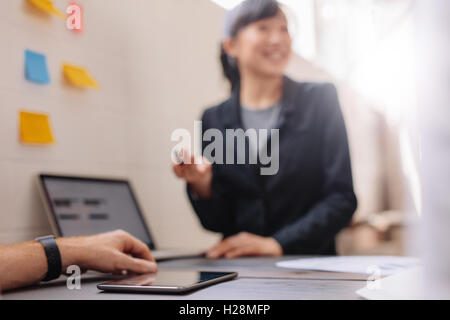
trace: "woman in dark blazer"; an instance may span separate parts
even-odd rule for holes
[[[334,238],[339,231],[349,224],[358,204],[353,189],[351,167],[346,130],[335,87],[331,84],[298,83],[283,75],[291,54],[291,40],[288,30],[286,18],[275,0],[246,0],[227,15],[221,59],[225,74],[231,84],[232,94],[228,100],[205,111],[202,117],[202,132],[212,129],[220,131],[224,138],[223,152],[225,159],[228,152],[243,153],[246,160],[245,164],[228,163],[224,164],[214,163],[212,159],[205,159],[200,164],[174,164],[174,171],[177,176],[187,181],[188,196],[203,226],[209,230],[222,233],[224,239],[207,252],[209,258],[230,258],[253,255],[278,256],[285,254],[336,254]],[[278,129],[277,143],[279,160],[274,174],[263,175],[261,169],[266,166],[260,163],[252,164],[248,162],[252,143],[257,149],[264,145],[275,152],[270,136],[261,146],[247,137],[245,148],[230,150],[226,145],[226,129],[268,129]],[[209,144],[203,142],[203,151]]]

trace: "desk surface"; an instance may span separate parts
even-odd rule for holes
[[[99,300],[117,299],[124,300],[128,299],[141,300],[170,300],[174,299],[187,300],[270,300],[282,299],[287,300],[318,299],[361,299],[355,292],[365,286],[367,277],[366,275],[343,273],[308,271],[294,270],[277,268],[274,264],[278,261],[300,258],[299,256],[288,256],[281,259],[269,258],[246,258],[231,260],[188,259],[167,261],[158,263],[159,269],[166,269],[214,271],[235,271],[239,273],[239,277],[235,280],[222,283],[183,295],[130,294],[126,293],[105,293],[97,289],[96,285],[105,280],[106,276],[102,277],[87,275],[82,277],[81,290],[67,290],[65,277],[46,284],[4,293],[0,299],[49,299],[76,299]]]

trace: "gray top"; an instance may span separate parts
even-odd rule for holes
[[[260,147],[264,147],[270,134],[270,130],[276,128],[279,116],[281,109],[281,103],[279,102],[274,105],[270,107],[263,109],[251,109],[245,106],[241,106],[241,117],[243,125],[245,130],[252,129],[256,129],[258,136],[265,140],[260,141]],[[250,147],[253,152],[258,152],[258,141],[253,140],[253,136],[249,136]],[[268,135],[264,137],[259,135],[259,129],[266,129],[268,134]]]

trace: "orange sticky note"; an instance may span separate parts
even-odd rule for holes
[[[98,89],[100,86],[96,81],[85,68],[68,64],[63,64],[63,72],[66,77],[69,81],[69,82],[75,86],[85,88],[91,88]]]
[[[47,13],[52,14],[64,19],[66,18],[66,15],[54,6],[53,2],[50,0],[28,0],[29,2],[37,8]]]
[[[50,123],[49,116],[46,114],[23,111],[20,111],[20,138],[23,143],[38,144],[52,144],[55,142]]]

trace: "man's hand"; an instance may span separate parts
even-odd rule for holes
[[[115,231],[91,236],[67,238],[60,238],[56,240],[61,253],[63,270],[65,271],[69,265],[77,265],[84,270],[94,270],[104,272],[117,273],[121,273],[125,271],[139,274],[156,272],[157,268],[156,264],[147,245],[123,230]]]
[[[224,257],[229,259],[244,256],[282,256],[283,251],[279,243],[274,238],[268,237],[264,237],[244,232],[243,232],[236,235],[229,237],[212,247],[207,253],[207,257],[214,259]]]
[[[77,265],[83,270],[94,270],[103,272],[120,273],[127,271],[134,273],[152,273],[157,271],[156,264],[147,245],[123,231],[117,231],[90,236],[66,238],[60,238],[56,240],[61,256],[63,273],[71,265]],[[4,246],[0,246],[0,290],[7,290],[27,286],[41,281],[45,276],[48,270],[47,260],[43,246],[38,241],[29,241],[27,242]]]

